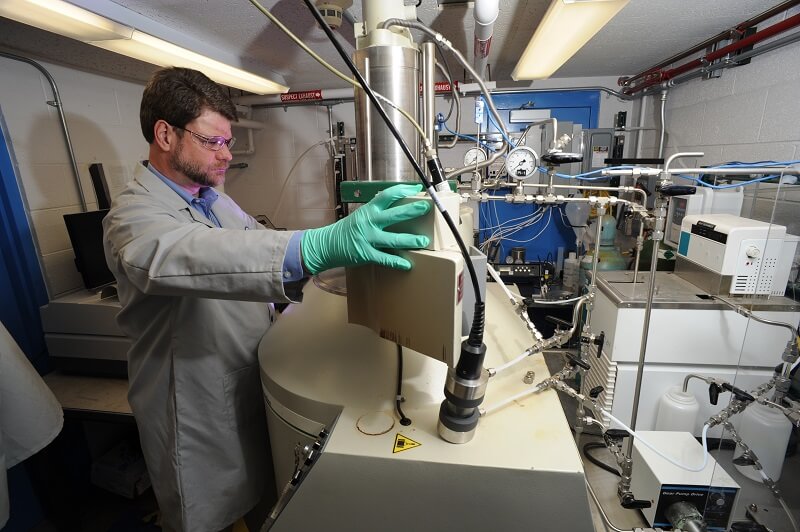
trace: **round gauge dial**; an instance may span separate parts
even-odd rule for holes
[[[464,166],[473,166],[479,163],[483,162],[487,160],[487,155],[485,151],[480,148],[474,147],[469,149],[466,153],[464,157]]]
[[[511,151],[507,156],[506,161],[506,165],[509,176],[514,179],[519,180],[525,179],[532,176],[536,171],[538,160],[538,156],[534,150],[529,147],[523,146],[518,146]]]

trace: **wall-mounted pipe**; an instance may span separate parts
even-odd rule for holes
[[[74,178],[79,194],[82,210],[85,213],[88,209],[85,194],[82,185],[72,144],[68,128],[63,110],[63,106],[57,86],[54,79],[48,71],[41,65],[37,62],[28,58],[0,51],[0,56],[29,64],[41,72],[46,78],[50,84],[53,95],[53,100],[46,103],[58,109],[59,118],[67,149]]]
[[[687,72],[697,69],[705,69],[714,62],[724,58],[728,55],[772,37],[793,28],[800,26],[800,13],[786,19],[755,33],[677,67],[667,70],[660,69],[648,71],[643,82],[635,86],[624,88],[622,92],[629,96],[653,87]],[[623,84],[630,83],[624,79]],[[731,61],[735,63],[736,59]]]
[[[473,12],[475,21],[474,44],[474,68],[478,75],[483,77],[485,69],[487,65],[493,32],[493,28],[499,14],[499,0],[475,0]]]
[[[633,82],[649,75],[655,73],[664,68],[696,53],[703,51],[709,47],[721,41],[731,39],[737,35],[741,35],[744,31],[797,5],[800,4],[800,0],[788,0],[765,11],[760,14],[714,36],[683,51],[668,58],[640,73],[628,78],[621,78],[620,85],[625,86],[630,86]]]

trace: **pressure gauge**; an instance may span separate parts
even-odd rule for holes
[[[487,156],[486,152],[482,148],[474,147],[469,149],[466,153],[464,157],[464,167],[474,166],[479,163],[483,162],[487,160]]]
[[[523,180],[532,176],[536,172],[538,161],[538,156],[532,148],[525,146],[519,146],[510,151],[506,158],[506,164],[508,176],[516,180]]]

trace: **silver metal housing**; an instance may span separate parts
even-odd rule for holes
[[[356,130],[359,141],[357,148],[357,166],[359,179],[365,181],[418,181],[413,167],[404,155],[397,141],[375,110],[363,90],[355,89]],[[399,46],[371,46],[354,52],[354,61],[372,89],[389,99],[416,119],[418,118],[419,86],[419,54],[416,49]],[[417,131],[402,114],[388,105],[384,105],[385,110],[413,154],[419,154],[420,144]]]

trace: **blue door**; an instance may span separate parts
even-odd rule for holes
[[[555,263],[559,247],[564,248],[564,254],[575,250],[575,234],[564,215],[563,206],[541,208],[535,205],[514,205],[499,201],[493,201],[488,204],[482,204],[480,214],[480,236],[481,243],[492,237],[499,238],[498,262],[502,262],[510,256],[512,248],[518,247],[525,248],[525,262],[546,261]],[[545,92],[513,93],[492,95],[495,105],[509,132],[519,132],[525,128],[525,124],[512,124],[509,120],[510,111],[524,108],[545,109],[560,122],[570,122],[581,125],[583,129],[597,128],[600,105],[600,91],[549,91]],[[498,131],[487,119],[482,130],[492,132]]]
[[[40,372],[44,369],[47,358],[40,318],[38,308],[48,302],[47,295],[20,189],[13,166],[6,128],[0,116],[0,302],[0,319],[25,353]]]

